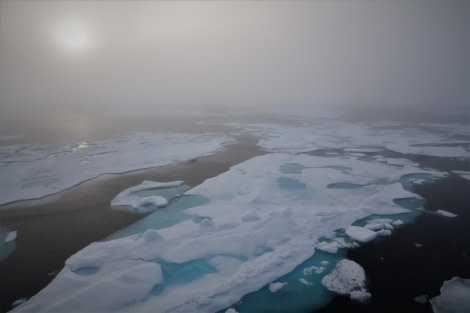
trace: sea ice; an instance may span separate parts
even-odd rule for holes
[[[142,133],[136,132],[103,140],[86,142],[66,143],[57,146],[37,144],[12,145],[0,146],[0,166],[2,175],[0,175],[0,205],[20,200],[35,199],[59,192],[96,177],[102,174],[121,173],[147,168],[168,165],[175,161],[187,161],[200,157],[210,155],[222,149],[223,145],[235,139],[221,134],[152,133]]]
[[[300,283],[301,283],[306,286],[311,286],[314,284],[310,282],[303,278],[301,278],[299,279]]]
[[[372,215],[384,215],[410,212],[396,203],[395,199],[414,199],[420,196],[404,189],[400,181],[403,175],[426,174],[432,177],[444,175],[439,172],[410,167],[399,168],[380,162],[338,157],[320,157],[303,154],[275,153],[256,157],[234,166],[228,171],[186,192],[175,204],[190,197],[201,197],[209,200],[203,204],[188,206],[183,212],[186,217],[166,226],[160,224],[157,230],[143,230],[119,239],[91,244],[68,259],[63,270],[55,277],[52,283],[31,299],[17,308],[17,312],[30,311],[62,311],[67,307],[82,311],[121,312],[125,311],[146,312],[158,307],[160,312],[215,312],[227,309],[247,294],[259,290],[289,273],[313,255],[316,249],[320,249],[320,239],[329,236],[339,229],[345,229],[354,222]],[[357,182],[362,186],[353,189],[327,188],[330,184],[344,182]],[[333,238],[329,245],[336,248],[351,245],[342,238]],[[146,279],[140,275],[140,270],[145,264],[153,274]],[[287,172],[284,164],[299,164],[299,170]],[[354,299],[366,298],[366,290],[352,294]],[[98,308],[93,300],[99,297],[102,292],[106,295]],[[346,262],[346,267],[357,274],[357,267]],[[169,207],[151,213],[161,216]],[[279,177],[289,178],[286,184],[279,184]],[[302,184],[303,188],[291,188],[290,182],[296,187]],[[117,283],[117,288],[104,288]],[[92,268],[91,273],[83,270]]]
[[[328,290],[343,295],[349,295],[353,301],[363,302],[370,299],[370,295],[367,291],[365,283],[365,278],[366,278],[364,270],[360,265],[353,261],[344,258],[343,260],[339,261],[333,271],[322,279],[321,282]]]
[[[274,293],[282,289],[286,284],[284,281],[284,283],[280,282],[274,282],[276,283],[271,283],[269,284],[269,288],[270,292]]]
[[[355,226],[349,226],[345,231],[347,235],[354,239],[364,243],[373,240],[377,237],[377,233],[367,228]]]
[[[446,217],[453,218],[457,217],[457,215],[453,213],[443,210],[438,210],[437,209],[436,214]]]
[[[454,170],[456,171],[451,171],[454,173],[461,176],[461,177],[465,179],[470,180],[470,171],[462,171]]]
[[[15,240],[16,240],[17,236],[17,231],[13,231],[9,232],[6,236],[4,240],[4,243],[9,243]]]
[[[157,191],[178,187],[185,183],[182,181],[178,181],[165,183],[149,181],[144,181],[139,185],[126,189],[118,194],[111,202],[111,206],[114,207],[132,208],[132,212],[147,212],[155,208],[160,208],[166,206],[171,199],[179,195],[176,189],[174,193],[170,193],[167,197],[170,199],[160,195],[150,195],[142,196],[138,195],[139,192],[148,191],[159,192]]]
[[[420,295],[422,296],[418,296],[414,298],[415,301],[421,304],[424,304],[428,302],[428,295]]]
[[[470,279],[465,279],[457,277],[453,277],[451,280],[445,281],[443,285],[440,289],[441,294],[437,296],[430,299],[434,313],[465,313],[470,312]]]

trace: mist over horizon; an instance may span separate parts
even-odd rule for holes
[[[39,112],[71,112],[88,115],[131,114],[163,114],[174,110],[243,111],[249,113],[251,109],[286,107],[342,109],[353,112],[364,112],[441,111],[469,112],[470,103],[470,3],[466,1],[418,1],[408,2],[338,1],[284,2],[256,1],[202,2],[122,1],[89,2],[77,1],[7,1],[0,2],[0,91],[1,115],[5,118],[16,116],[32,117]]]

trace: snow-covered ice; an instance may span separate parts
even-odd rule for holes
[[[453,277],[451,280],[445,281],[440,289],[440,295],[430,299],[434,313],[463,313],[470,312],[470,279],[466,279],[457,277]]]
[[[470,171],[464,171],[454,170],[456,171],[451,171],[454,173],[461,176],[461,177],[465,179],[470,180]]]
[[[377,237],[377,233],[367,228],[355,226],[350,226],[345,230],[346,234],[352,238],[361,242],[368,242],[376,238]]]
[[[269,288],[270,292],[274,293],[277,292],[283,288],[287,283],[283,282],[274,282],[269,284]]]
[[[359,302],[367,302],[371,297],[367,290],[365,283],[366,276],[363,268],[355,262],[344,258],[343,260],[339,261],[333,271],[322,279],[321,282],[328,290],[343,295],[350,295],[351,300]]]
[[[128,188],[118,194],[111,202],[112,207],[130,208],[131,211],[136,212],[147,212],[157,208],[165,207],[169,202],[171,200],[179,195],[179,189],[176,187],[180,187],[185,183],[182,181],[168,182],[166,183],[150,181],[143,181],[140,185]],[[154,195],[160,191],[161,195]],[[168,194],[167,190],[174,191],[169,193]]]
[[[121,173],[146,168],[168,165],[175,161],[187,161],[200,157],[212,154],[222,149],[224,144],[234,140],[233,138],[220,134],[151,133],[136,132],[104,140],[96,141],[68,143],[57,146],[37,144],[10,145],[0,146],[0,205],[20,200],[40,198],[72,187],[82,182],[96,177],[102,174]]]
[[[256,157],[234,166],[228,171],[186,192],[184,196],[199,196],[210,200],[207,204],[191,207],[184,211],[187,217],[176,224],[156,230],[149,230],[111,241],[94,243],[69,258],[64,268],[49,286],[20,307],[16,311],[57,311],[67,307],[78,311],[149,312],[157,306],[161,312],[189,311],[194,312],[214,312],[228,308],[246,294],[256,291],[278,279],[312,256],[322,237],[329,236],[337,229],[346,229],[356,221],[372,215],[391,215],[410,211],[396,204],[396,199],[414,199],[420,197],[403,188],[400,182],[403,176],[426,175],[430,178],[442,176],[440,172],[410,167],[399,168],[385,163],[361,160],[357,157],[319,157],[302,154],[275,153]],[[330,184],[338,184],[345,182],[356,182],[361,185],[356,188],[330,188]],[[356,301],[368,298],[367,292],[361,290],[350,294]],[[92,300],[101,293],[107,294],[99,305]],[[144,277],[140,276],[144,268],[154,274]],[[335,242],[348,244],[340,238]],[[113,296],[120,300],[111,303]],[[394,220],[390,216],[384,224]],[[308,277],[313,280],[317,274]],[[110,288],[114,283],[118,287]]]

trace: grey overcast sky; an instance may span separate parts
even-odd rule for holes
[[[470,101],[470,1],[463,0],[323,1],[108,1],[42,1],[0,0],[0,114],[36,110],[68,110],[124,113],[134,111],[152,111],[156,113],[177,107],[227,107],[244,109],[261,106],[300,105],[325,107],[352,106],[435,108],[469,108]]]

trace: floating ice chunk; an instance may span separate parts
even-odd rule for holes
[[[377,235],[382,236],[389,236],[393,233],[389,230],[387,229],[384,229],[377,231]]]
[[[310,282],[303,278],[301,278],[299,279],[300,283],[301,283],[306,286],[311,286],[314,284]]]
[[[15,240],[16,240],[17,236],[17,231],[13,231],[9,232],[6,236],[4,240],[4,243],[9,243]]]
[[[451,280],[445,281],[443,285],[440,289],[441,295],[431,298],[430,301],[433,309],[435,313],[463,313],[470,312],[470,279],[465,279],[457,277],[453,277]]]
[[[336,242],[319,242],[321,243],[317,244],[315,248],[319,250],[334,254],[338,252],[338,243]]]
[[[392,225],[396,227],[402,226],[404,223],[402,220],[396,220],[392,222]]]
[[[414,300],[415,301],[421,304],[426,304],[428,301],[428,295],[422,295],[415,297]]]
[[[225,313],[239,313],[235,310],[236,309],[230,308],[226,310]]]
[[[368,242],[376,238],[377,237],[377,233],[369,229],[362,227],[354,226],[350,226],[345,231],[348,236],[363,243]]]
[[[411,166],[415,167],[420,165],[419,164],[408,159],[402,158],[386,158],[386,162],[391,165],[406,166]]]
[[[276,283],[271,283],[269,284],[269,288],[270,292],[274,293],[282,289],[287,283],[285,281],[284,283],[278,282],[274,282]]]
[[[415,247],[420,248],[423,246],[421,243],[415,243]]]
[[[135,195],[139,192],[147,190],[154,190],[163,189],[181,186],[184,182],[182,181],[178,181],[166,183],[149,181],[143,181],[140,185],[131,187],[119,193],[111,202],[111,206],[118,207],[132,207],[134,212],[146,212],[154,208],[158,208],[165,207],[168,203],[168,199],[164,198],[166,197],[156,195],[152,196],[143,196]]]
[[[313,273],[320,274],[326,269],[325,267],[321,267],[311,266],[303,269],[303,274],[306,275],[312,275]]]
[[[458,216],[458,215],[455,214],[444,210],[437,210],[436,213],[437,214],[445,217],[454,218]]]
[[[27,301],[27,298],[21,298],[17,300],[15,300],[12,304],[12,306],[13,308],[18,306],[23,303]]]
[[[321,261],[320,264],[325,267],[328,266],[329,266],[329,261],[323,260],[325,261]]]
[[[364,303],[368,302],[370,301],[372,296],[371,295],[370,293],[364,290],[355,290],[350,293],[350,298],[353,302]]]
[[[328,290],[343,295],[350,295],[351,299],[361,301],[366,299],[370,299],[370,293],[368,296],[365,281],[366,278],[364,270],[360,265],[353,261],[344,258],[343,260],[339,261],[333,271],[322,279],[321,282]]]

